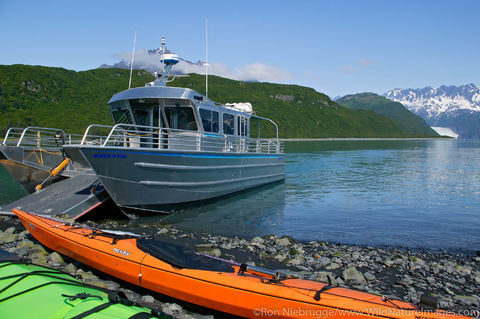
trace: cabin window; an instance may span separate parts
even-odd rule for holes
[[[198,129],[192,107],[188,106],[189,107],[171,106],[167,106],[163,109],[165,109],[165,115],[168,122],[170,128],[172,129],[189,130],[198,131]]]
[[[215,111],[212,111],[204,109],[200,109],[200,114],[202,121],[203,128],[205,132],[211,132],[218,133],[219,131],[219,113]]]
[[[144,110],[140,110],[136,109],[135,111],[134,109],[134,114],[137,126],[138,125],[144,126],[148,126],[150,125],[149,121],[150,117],[150,113],[149,112]]]
[[[160,115],[158,106],[157,108],[156,106],[153,111],[153,127],[160,127],[161,120],[159,115]]]
[[[234,119],[234,115],[225,113],[222,114],[223,118],[223,133],[226,134],[233,135],[234,133],[234,123],[235,123]]]
[[[121,110],[116,110],[112,111],[112,114],[115,124],[123,123],[126,124],[132,124],[133,122],[129,111],[125,109]]]
[[[238,116],[237,119],[237,126],[238,128],[237,135],[242,136],[246,136],[247,134],[247,120],[245,116]]]

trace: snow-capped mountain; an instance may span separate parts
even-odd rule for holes
[[[473,84],[458,86],[441,86],[438,88],[427,87],[418,89],[395,89],[387,92],[383,95],[394,101],[401,103],[411,111],[424,118],[429,125],[433,127],[443,127],[448,128],[458,134],[460,138],[480,138],[480,89]]]

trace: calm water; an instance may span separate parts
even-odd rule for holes
[[[250,237],[267,234],[288,235],[301,240],[321,240],[368,245],[390,245],[439,249],[480,250],[480,141],[424,140],[398,140],[394,141],[340,141],[286,142],[287,158],[286,181],[233,196],[198,207],[186,209],[175,214],[138,219],[135,223],[149,223],[154,222],[171,223],[188,230],[218,234]]]

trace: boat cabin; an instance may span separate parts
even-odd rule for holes
[[[166,129],[200,132],[211,135],[226,135],[247,137],[250,133],[249,125],[251,114],[228,108],[215,104],[195,91],[188,89],[169,87],[147,87],[143,88],[136,88],[114,95],[109,103],[114,124],[122,123]],[[155,91],[154,94],[148,94],[148,91]],[[154,97],[156,92],[158,97]]]
[[[128,90],[115,94],[109,102],[111,114],[115,124],[122,126],[127,132],[127,136],[130,147],[141,147],[194,150],[229,151],[245,151],[246,141],[252,134],[260,138],[260,124],[258,124],[258,132],[251,132],[250,124],[252,119],[269,121],[275,125],[272,121],[253,114],[250,103],[239,104],[236,108],[236,104],[218,105],[192,89],[161,86],[147,86]]]

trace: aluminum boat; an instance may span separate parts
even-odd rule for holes
[[[0,163],[21,186],[29,193],[33,193],[37,185],[47,180],[44,186],[63,179],[80,175],[94,175],[93,171],[87,166],[72,162],[56,176],[52,177],[50,171],[62,162],[64,158],[61,148],[64,144],[79,143],[82,136],[68,133],[61,129],[56,128],[36,127],[31,127],[21,128],[13,127],[8,129],[3,139],[0,144]]]
[[[285,157],[283,153],[283,145],[278,138],[278,126],[269,119],[258,116],[252,111],[250,103],[218,104],[192,89],[167,86],[167,82],[171,81],[174,66],[179,60],[176,55],[171,53],[166,57],[162,56],[162,70],[155,75],[155,80],[144,87],[132,88],[114,95],[108,103],[115,125],[109,126],[92,124],[86,130],[80,142],[63,145],[63,151],[75,162],[91,167],[115,203],[126,213],[165,212],[174,205],[201,201],[229,194],[272,182],[285,180]],[[275,137],[263,138],[260,131],[269,126]],[[165,42],[162,37],[162,52],[166,52]]]

